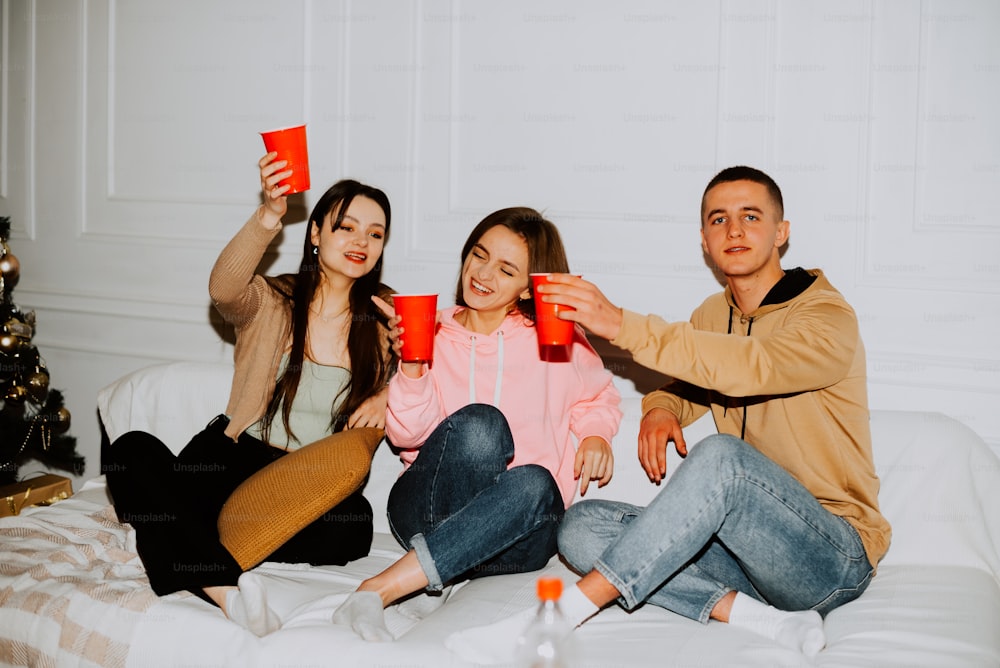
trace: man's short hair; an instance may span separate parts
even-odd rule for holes
[[[723,183],[746,180],[764,185],[777,208],[778,220],[784,220],[782,193],[776,182],[768,175],[762,171],[752,167],[740,165],[725,168],[713,177],[707,185],[703,194],[701,210],[702,216],[704,215],[705,197],[712,188]]]

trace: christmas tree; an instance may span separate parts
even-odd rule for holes
[[[20,465],[29,459],[35,459],[50,467],[81,475],[84,470],[86,460],[76,452],[76,439],[66,434],[70,424],[70,413],[63,405],[63,393],[49,388],[49,372],[32,340],[35,329],[35,315],[33,311],[25,314],[12,302],[11,294],[20,276],[20,264],[8,246],[11,219],[0,216],[0,485],[16,482]]]

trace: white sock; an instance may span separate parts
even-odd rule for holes
[[[729,618],[729,623],[752,631],[775,640],[785,646],[801,652],[808,657],[815,657],[826,644],[822,617],[815,610],[787,612],[777,609],[738,591],[733,603]]]
[[[397,612],[401,615],[411,620],[420,621],[443,605],[447,600],[452,590],[452,586],[447,586],[439,593],[432,594],[427,592],[419,592],[415,595],[402,601],[394,606]]]
[[[337,624],[350,626],[355,633],[366,641],[377,642],[386,642],[396,640],[386,627],[383,607],[381,597],[374,591],[355,591],[335,610],[332,616],[332,621]]]
[[[559,601],[559,606],[566,620],[571,624],[573,628],[577,627],[599,611],[601,609],[584,595],[576,585],[574,585],[563,591]]]
[[[281,628],[281,620],[268,606],[265,591],[257,578],[248,578],[246,573],[240,577],[239,587],[228,592],[226,598],[226,612],[229,619],[259,636],[264,636]]]
[[[538,608],[530,608],[491,624],[471,628],[448,635],[445,646],[465,660],[483,664],[506,663],[513,660],[518,639],[535,616]],[[567,622],[574,628],[581,624],[599,611],[599,607],[583,594],[575,584],[564,591],[559,601],[559,606]]]

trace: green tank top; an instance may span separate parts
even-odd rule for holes
[[[281,418],[281,406],[272,421],[268,441],[270,445],[291,451],[318,440],[331,434],[331,410],[338,409],[344,398],[340,393],[347,385],[351,376],[350,371],[343,367],[322,365],[306,360],[303,365],[299,386],[291,408],[289,421],[294,437],[290,437]],[[262,432],[262,422],[258,421],[245,431],[260,440]],[[284,373],[289,358],[285,353],[279,366],[278,378]]]

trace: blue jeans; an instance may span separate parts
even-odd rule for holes
[[[856,530],[845,520],[829,512],[796,479],[749,444],[733,436],[721,434],[707,437],[694,448],[646,509],[629,504],[594,500],[575,503],[567,512],[558,536],[561,555],[580,573],[596,570],[621,592],[619,603],[630,610],[645,601],[705,623],[717,602],[733,589],[784,610],[814,609],[823,614],[859,596],[867,587],[874,572]]]
[[[514,453],[514,444],[506,418],[493,406],[470,403],[444,420],[421,447],[417,458],[395,483],[388,499],[388,522],[399,544],[415,552],[432,591],[442,590],[444,584],[455,580],[496,574],[526,572],[541,569],[556,552],[556,532],[565,510],[561,495],[553,476],[542,466],[528,465],[506,468]]]

